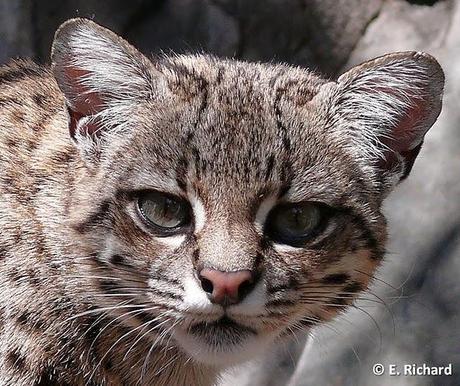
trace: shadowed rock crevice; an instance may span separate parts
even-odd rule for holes
[[[254,61],[279,61],[309,67],[328,76],[335,75],[346,61],[369,24],[377,16],[383,0],[349,0],[345,1],[327,0],[255,0],[251,1],[233,0],[160,0],[156,1],[134,0],[128,2],[117,0],[109,2],[76,0],[64,3],[54,0],[45,2],[18,0],[13,0],[0,6],[4,8],[0,20],[5,17],[5,23],[0,23],[0,35],[9,37],[0,41],[0,62],[15,54],[35,57],[39,62],[47,62],[49,58],[49,47],[55,30],[64,20],[74,17],[86,17],[106,26],[125,37],[146,53],[154,53],[174,51],[178,53],[203,51],[224,57],[233,57]]]

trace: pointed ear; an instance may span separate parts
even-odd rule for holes
[[[64,94],[69,114],[69,130],[72,137],[77,141],[83,137],[84,142],[109,129],[120,128],[129,114],[129,108],[142,99],[151,98],[158,90],[160,74],[155,70],[151,62],[125,41],[110,31],[89,20],[83,19],[71,19],[60,26],[55,35],[51,53],[52,65],[52,70],[59,87]]]
[[[384,182],[383,190],[388,190],[408,175],[421,147],[426,133],[436,120],[441,110],[444,81],[443,71],[437,61],[429,55],[421,52],[402,52],[383,56],[357,66],[340,76],[333,92],[333,110],[340,126],[347,134],[353,151],[359,152],[361,160],[372,166],[378,175],[378,180]]]

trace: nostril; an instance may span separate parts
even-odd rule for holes
[[[253,290],[255,283],[255,278],[253,272],[248,270],[232,271],[228,272],[224,271],[220,271],[212,268],[204,268],[197,274],[202,288],[212,303],[219,304],[225,307],[231,304],[235,304],[239,302]]]
[[[243,299],[249,292],[251,292],[254,286],[254,281],[251,277],[251,279],[248,279],[241,283],[238,289],[238,297],[239,299]]]
[[[201,285],[203,289],[206,293],[212,294],[214,288],[213,283],[209,280],[201,276],[200,279]]]

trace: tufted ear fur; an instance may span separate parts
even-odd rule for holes
[[[333,107],[332,122],[340,127],[349,139],[350,150],[358,153],[361,160],[377,173],[377,180],[383,182],[383,191],[388,191],[397,183],[408,175],[423,143],[424,136],[436,120],[441,110],[444,77],[442,69],[436,60],[428,54],[417,52],[400,52],[386,55],[361,64],[341,75],[331,91],[331,103]]]
[[[72,138],[87,152],[105,135],[121,132],[126,129],[132,107],[139,101],[154,97],[162,92],[163,83],[161,74],[155,70],[151,62],[128,43],[110,31],[89,20],[83,19],[71,19],[63,24],[56,32],[52,48],[52,70],[59,87],[64,94],[69,114],[69,131]]]

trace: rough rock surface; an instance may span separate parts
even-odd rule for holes
[[[307,342],[305,335],[274,350],[264,358],[235,370],[222,381],[222,385],[290,385],[460,385],[460,377],[460,177],[460,108],[460,0],[425,1],[421,0],[190,0],[73,1],[0,0],[0,63],[16,56],[31,56],[42,62],[48,61],[50,44],[56,27],[65,19],[77,16],[89,17],[123,35],[147,53],[203,51],[222,56],[264,61],[282,61],[309,67],[323,74],[332,76],[362,61],[387,52],[401,50],[425,50],[438,58],[446,72],[446,91],[443,111],[437,123],[430,132],[411,176],[388,200],[386,210],[390,225],[391,237],[388,256],[370,293],[358,304],[363,311],[353,310],[334,323],[314,332],[314,340]],[[446,378],[373,376],[372,369],[374,363],[403,365],[413,363],[433,365],[453,364],[454,375]],[[378,304],[380,297],[387,305]]]
[[[0,63],[6,62],[10,57],[25,56],[29,57],[35,55],[33,47],[33,35],[32,8],[31,4],[26,0],[0,0]]]

